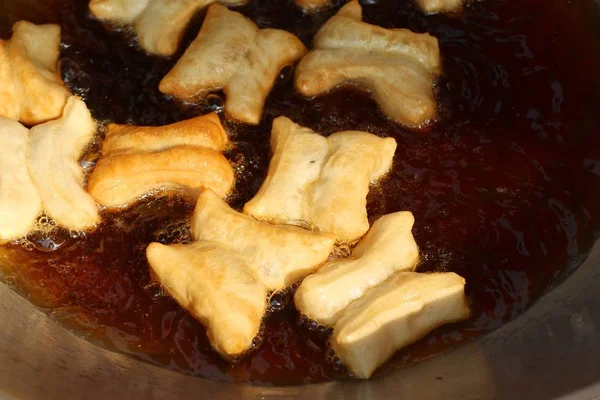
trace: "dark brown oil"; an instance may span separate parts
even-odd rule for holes
[[[460,16],[425,16],[408,0],[382,0],[363,5],[365,20],[378,25],[433,33],[440,41],[444,72],[438,83],[439,121],[421,132],[407,130],[387,120],[367,95],[349,87],[311,101],[297,97],[289,71],[285,72],[268,98],[262,123],[255,127],[226,123],[237,148],[228,155],[238,168],[239,180],[231,205],[238,207],[251,198],[261,184],[268,166],[271,119],[281,114],[327,135],[340,130],[357,129],[395,138],[399,145],[388,180],[370,193],[368,207],[370,219],[399,210],[412,210],[416,218],[414,233],[422,253],[421,271],[455,271],[466,278],[474,313],[470,321],[445,327],[397,354],[382,371],[420,360],[497,328],[518,315],[580,263],[593,242],[600,223],[600,70],[598,42],[586,26],[585,14],[565,0],[485,0],[473,2]],[[237,364],[229,365],[211,350],[202,326],[150,283],[144,251],[150,241],[174,242],[186,237],[185,221],[193,207],[178,198],[152,200],[123,215],[107,215],[99,232],[76,238],[61,230],[30,237],[28,250],[14,243],[1,249],[7,276],[4,280],[79,334],[112,348],[184,373],[211,378],[261,384],[298,384],[344,378],[346,374],[325,362],[326,338],[296,325],[297,313],[290,304],[268,316],[261,346]],[[88,16],[86,0],[66,1],[48,11],[63,25],[62,70],[67,84],[85,99],[97,120],[157,126],[207,112],[212,105],[184,106],[162,96],[156,86],[178,58],[160,59],[143,54],[128,34],[106,27]],[[298,35],[308,46],[316,30],[334,13],[334,9],[308,16],[301,14],[290,1],[256,0],[240,10],[263,27],[284,28]],[[204,16],[200,14],[192,23],[179,54],[195,36]],[[3,14],[2,35],[14,20]],[[38,23],[45,19],[32,11]]]

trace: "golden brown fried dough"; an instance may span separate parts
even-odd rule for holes
[[[354,0],[347,4],[319,30],[313,41],[313,49],[302,60],[297,68],[295,84],[298,91],[308,97],[321,95],[341,84],[351,82],[369,90],[384,112],[393,120],[409,126],[418,126],[433,118],[436,112],[436,104],[433,94],[433,82],[439,71],[440,59],[437,39],[427,34],[417,34],[405,29],[387,29],[362,22],[362,11],[359,2]]]
[[[273,225],[258,221],[246,215],[239,213],[232,209],[211,190],[204,190],[198,198],[192,221],[191,231],[195,239],[201,241],[215,241],[226,245],[234,249],[249,260],[249,265],[258,280],[270,290],[280,290],[300,280],[317,269],[328,257],[334,246],[334,235],[309,231],[295,226]]]
[[[160,127],[145,127],[110,124],[106,138],[103,144],[103,153],[89,179],[88,190],[98,203],[109,208],[126,208],[147,194],[177,191],[182,192],[195,199],[202,188],[210,188],[223,197],[230,193],[234,183],[234,174],[231,166],[221,152],[229,146],[229,139],[217,115],[214,113]]]
[[[78,162],[84,150],[96,133],[96,124],[84,102],[73,95],[68,100],[61,118],[33,127],[30,131],[29,150],[27,164],[28,170],[32,180],[39,191],[45,212],[62,226],[66,228],[80,230],[94,228],[100,220],[96,204],[92,198],[83,188],[83,170]]]
[[[8,40],[0,40],[0,115],[17,120],[29,125],[37,124],[60,117],[70,93],[63,83],[58,71],[58,64],[60,40],[60,27],[54,24],[36,25],[26,21],[21,21],[14,24],[12,37]]]
[[[400,349],[424,336],[441,325],[467,319],[471,313],[464,292],[465,280],[454,273],[429,273],[397,272],[386,281],[370,290],[343,310],[339,319],[335,325],[331,342],[332,348],[343,363],[359,378],[369,378],[375,370]]]
[[[256,196],[244,206],[244,212],[257,218],[277,223],[295,224],[303,222],[317,228],[321,231],[333,233],[339,242],[352,242],[364,235],[369,228],[366,207],[366,199],[370,184],[375,182],[390,170],[397,142],[392,138],[381,138],[365,132],[355,131],[338,132],[326,138],[307,128],[303,128],[285,117],[274,119],[271,140],[273,154],[267,177]]]
[[[207,147],[195,146],[180,146],[156,152],[138,152],[110,155],[101,159],[88,180],[88,191],[100,205],[110,208],[116,208],[127,207],[147,194],[161,192],[176,191],[183,192],[193,198],[197,197],[201,189],[209,187],[221,196],[226,196],[230,191],[234,182],[234,177],[232,169],[228,161],[221,153]]]
[[[418,4],[424,12],[430,14],[442,12],[450,12],[458,10],[462,7],[464,0],[417,0]]]
[[[132,24],[142,48],[150,53],[165,56],[171,56],[176,52],[184,32],[189,22],[195,13],[216,2],[216,0],[90,0],[89,7],[92,13],[96,18],[109,21],[118,24]],[[221,3],[228,5],[238,5],[245,4],[249,0],[222,0]]]
[[[152,273],[174,299],[207,327],[208,338],[215,349],[226,358],[238,357],[250,348],[253,340],[258,334],[263,316],[266,310],[267,290],[252,274],[244,258],[230,248],[214,242],[198,242],[188,245],[171,245],[167,246],[157,243],[151,243],[148,247],[146,253]]]
[[[18,122],[12,119],[0,117],[0,139],[2,143],[0,147],[0,243],[16,239],[26,234],[32,226],[42,210],[42,203],[37,189],[30,178],[27,168],[27,159],[29,135],[29,130]]]
[[[417,245],[412,234],[412,227],[414,223],[414,218],[410,212],[399,212],[383,216],[377,220],[367,234],[353,251],[351,258],[334,260],[324,265],[314,274],[307,277],[298,288],[294,298],[296,306],[300,313],[321,324],[332,326],[336,323],[342,310],[372,287],[379,285],[397,271],[403,271],[412,270],[418,261],[419,253]]]
[[[172,70],[164,77],[159,86],[160,92],[183,99],[192,99],[203,96],[212,91],[223,90],[226,95],[225,110],[232,118],[255,125],[260,121],[265,100],[272,87],[279,72],[283,67],[299,60],[306,52],[306,48],[298,38],[286,31],[274,29],[260,29],[249,19],[220,5],[215,4],[209,7],[206,18],[198,35]]]
[[[212,113],[160,127],[150,127],[114,124],[110,124],[102,149],[103,154],[107,154],[125,151],[145,151],[149,152],[165,150],[172,147],[185,145],[206,147],[221,152],[229,146],[229,139],[216,113]]]

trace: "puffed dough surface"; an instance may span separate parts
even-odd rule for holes
[[[191,232],[195,242],[185,245],[164,245],[152,242],[146,250],[151,273],[177,302],[208,328],[208,336],[214,348],[227,360],[241,355],[252,347],[254,338],[258,335],[266,309],[266,300],[268,292],[280,290],[303,278],[318,268],[326,260],[334,245],[334,238],[330,235],[314,232],[291,226],[276,226],[255,220],[230,208],[218,195],[208,189],[200,193],[193,216]]]
[[[219,196],[224,197],[231,191],[234,183],[234,175],[232,167],[222,153],[229,145],[229,139],[217,115],[213,113],[160,127],[146,127],[110,124],[103,146],[102,155],[88,181],[88,191],[98,203],[107,208],[116,209],[128,207],[146,195],[181,192],[195,200],[202,189],[209,188],[215,191]]]
[[[282,68],[299,60],[308,51],[300,40],[291,33],[276,29],[260,29],[248,18],[223,6],[216,4],[209,7],[206,18],[198,35],[175,66],[160,82],[159,89],[163,93],[182,99],[194,99],[205,95],[212,91],[223,90],[226,96],[225,111],[232,118],[250,124],[259,124],[265,100]]]
[[[408,126],[418,126],[435,117],[436,111],[436,102],[433,94],[434,80],[440,70],[440,58],[438,42],[436,38],[427,34],[417,34],[405,29],[387,29],[362,22],[362,10],[358,1],[354,0],[348,3],[319,30],[313,41],[313,48],[300,62],[296,71],[295,85],[299,92],[308,97],[319,96],[344,83],[354,83],[370,91],[373,97],[388,117],[395,121]]]
[[[466,319],[470,316],[470,311],[464,291],[465,279],[454,273],[431,273],[397,272],[386,281],[366,292],[364,296],[351,303],[342,313],[334,328],[331,344],[332,348],[343,363],[359,378],[369,378],[375,370],[400,349],[416,341],[441,325]]]
[[[176,52],[186,28],[195,13],[218,1],[216,0],[91,0],[89,4],[90,11],[96,18],[121,25],[132,25],[142,48],[152,54],[163,56],[171,56]],[[245,4],[250,0],[219,0],[223,4],[233,6]]]
[[[93,119],[85,103],[79,98],[72,96],[68,100],[61,118],[33,127],[30,132],[27,166],[31,179],[39,191],[45,213],[65,228],[77,230],[87,230],[95,227],[100,221],[97,205],[94,200],[83,188],[84,183],[83,170],[79,162],[80,157],[96,133],[96,123]]]
[[[294,299],[297,308],[301,314],[321,324],[332,326],[336,323],[342,310],[372,287],[379,285],[397,271],[410,271],[416,266],[419,256],[419,250],[412,234],[414,218],[411,212],[399,212],[383,216],[377,220],[367,234],[354,249],[351,258],[339,259],[328,262],[315,273],[307,277],[297,289]]]
[[[323,232],[330,232],[335,235],[338,242],[353,242],[365,234],[369,228],[366,206],[369,187],[387,173],[391,166],[396,147],[396,141],[392,138],[382,138],[366,132],[356,131],[338,132],[326,138],[307,128],[299,126],[285,117],[277,117],[273,123],[271,142],[273,156],[270,163],[267,178],[254,198],[244,205],[244,212],[257,218],[277,223],[295,224],[304,223]]]
[[[29,136],[29,130],[18,122],[12,119],[0,117],[0,139],[3,143],[0,147],[0,243],[16,239],[26,234],[30,229],[39,215],[42,211],[42,204],[38,190],[30,178],[27,168],[27,159]]]
[[[228,247],[215,242],[197,242],[189,245],[164,245],[157,243],[151,243],[146,252],[152,274],[181,306],[187,310],[206,327],[209,340],[215,349],[226,358],[232,358],[241,355],[249,349],[260,328],[263,316],[266,310],[267,290],[251,273],[246,260]]]
[[[58,65],[60,42],[60,26],[55,24],[35,25],[27,21],[19,21],[13,25],[13,36],[8,40],[0,40],[0,116],[11,118],[28,125],[33,125],[41,123],[60,117],[70,93],[63,83],[58,70]]]

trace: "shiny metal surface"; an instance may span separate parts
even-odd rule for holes
[[[76,337],[52,321],[42,312],[0,283],[0,398],[19,399],[163,399],[190,399],[207,398],[230,399],[250,398],[265,399],[285,398],[369,399],[394,398],[417,399],[540,399],[557,398],[582,399],[600,398],[600,242],[598,242],[585,263],[555,289],[546,295],[521,317],[479,340],[448,353],[370,381],[338,382],[299,387],[266,388],[229,384],[190,377],[134,360],[126,356],[104,350]],[[35,18],[35,7],[30,7],[36,0],[17,1],[1,0],[0,7],[4,12],[27,13]],[[587,4],[590,19],[600,28],[600,1],[576,0],[580,4]]]

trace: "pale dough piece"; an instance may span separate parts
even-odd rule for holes
[[[157,243],[151,243],[148,247],[146,253],[152,273],[173,298],[203,324],[207,327],[208,338],[215,349],[226,358],[238,357],[251,348],[253,339],[257,336],[266,310],[267,290],[250,272],[245,259],[230,248],[214,242],[198,242],[187,245],[180,244],[167,246]]]
[[[362,297],[367,290],[380,284],[391,276],[394,272],[412,270],[418,261],[419,253],[417,245],[412,234],[414,218],[411,212],[399,212],[383,216],[377,220],[367,234],[354,249],[351,258],[334,260],[324,265],[314,274],[307,277],[298,288],[294,298],[296,306],[300,313],[321,324],[332,326],[336,323],[342,310],[355,299]]]
[[[216,2],[216,0],[90,0],[89,7],[92,13],[96,18],[120,24],[132,24],[142,48],[152,54],[167,56],[173,55],[176,51],[189,22],[195,13]],[[234,6],[245,4],[249,0],[222,0],[221,3]]]
[[[183,145],[202,146],[221,152],[229,146],[229,140],[216,112],[178,122],[165,126],[155,127],[109,124],[107,134],[102,147],[103,154],[132,151],[159,151]]]
[[[0,243],[16,239],[26,234],[42,211],[41,200],[37,189],[31,180],[27,167],[27,158],[29,135],[29,130],[16,121],[8,118],[0,117],[0,139],[3,143],[0,147]]]
[[[222,153],[228,146],[230,142],[217,114],[212,113],[171,124],[158,127],[147,127],[110,124],[103,146],[103,153],[88,181],[88,191],[102,206],[110,208],[126,208],[145,195],[177,191],[182,192],[195,199],[203,188],[210,188],[224,198],[231,190],[235,181],[233,169]]]
[[[297,67],[295,84],[298,91],[309,98],[325,93],[343,83],[353,82],[371,91],[372,95],[384,112],[394,121],[410,126],[418,126],[433,118],[436,112],[436,104],[433,94],[434,79],[439,72],[440,64],[438,40],[428,34],[417,34],[405,29],[387,29],[362,22],[362,10],[358,1],[354,0],[348,3],[318,31],[313,42],[313,49],[302,60]]]
[[[329,147],[327,139],[308,128],[302,127],[285,117],[278,117],[273,121],[271,139],[271,148],[273,155],[270,162],[267,176],[258,192],[244,207],[244,212],[257,218],[268,220],[275,223],[294,223],[303,222],[308,218],[306,211],[306,198],[311,186],[318,180],[329,152]]]
[[[426,13],[430,14],[442,12],[450,12],[458,10],[462,7],[464,0],[417,0],[417,2],[421,8]]]
[[[454,273],[429,273],[397,272],[386,281],[366,292],[364,296],[355,301],[345,308],[334,327],[331,343],[332,348],[341,361],[359,378],[369,378],[373,372],[398,350],[423,337],[431,331],[444,324],[466,319],[471,315],[464,291],[465,280]]]
[[[315,224],[321,230],[325,232],[332,232],[340,242],[352,242],[362,236],[369,229],[369,225],[366,208],[369,189],[370,184],[375,182],[388,172],[391,166],[397,144],[394,138],[382,138],[366,132],[354,131],[337,132],[328,137],[329,151],[329,156],[321,172],[319,179],[309,191],[307,203],[309,210],[309,221]]]
[[[57,118],[61,115],[67,99],[70,95],[69,91],[64,85],[58,71],[58,64],[60,40],[60,26],[55,24],[35,25],[26,21],[19,21],[13,25],[13,34],[10,40],[0,40],[0,115],[20,121],[28,125],[33,125]]]
[[[282,30],[272,29],[260,29],[249,19],[218,4],[209,7],[206,18],[198,35],[175,66],[160,82],[159,89],[163,93],[183,99],[192,99],[203,96],[212,91],[223,90],[226,96],[225,111],[233,118],[246,123],[256,124],[260,121],[265,100],[282,68],[299,60],[308,51],[300,40],[290,33]]]
[[[52,218],[65,228],[81,230],[95,227],[100,220],[96,204],[92,198],[83,188],[83,171],[78,161],[87,145],[95,135],[96,125],[84,102],[73,95],[68,100],[61,118],[33,127],[30,131],[29,152],[27,166],[32,180],[38,189],[41,197],[44,210]]]
[[[157,152],[135,152],[119,153],[101,158],[98,162],[88,181],[88,191],[98,203],[105,207],[112,208],[122,208],[127,207],[147,194],[161,192],[180,191],[195,199],[203,188],[211,188],[220,196],[225,197],[231,190],[234,183],[234,175],[231,166],[223,154],[208,147],[184,145]]]
[[[309,231],[295,226],[278,226],[255,220],[232,209],[211,190],[204,190],[198,198],[191,225],[191,231],[194,238],[200,241],[216,241],[234,249],[249,260],[249,264],[258,280],[270,290],[280,290],[300,280],[317,269],[328,257],[334,246],[334,235]]]
[[[209,188],[199,194],[191,225],[191,231],[196,242],[190,245],[163,245],[153,242],[147,249],[147,256],[152,273],[176,301],[207,327],[209,340],[218,352],[228,359],[239,356],[250,348],[260,329],[261,322],[266,311],[267,294],[271,291],[281,290],[309,274],[325,261],[333,248],[334,238],[330,235],[318,233],[291,226],[276,226],[255,220],[232,209]]]
[[[339,242],[352,242],[364,235],[369,228],[366,207],[366,199],[370,184],[375,182],[390,170],[397,143],[393,138],[381,138],[365,132],[355,131],[338,132],[326,138],[307,128],[303,128],[285,117],[279,117],[273,121],[271,144],[274,153],[269,168],[267,178],[254,198],[244,206],[244,212],[257,218],[277,223],[295,224],[301,221],[319,229],[320,231],[333,233]]]

